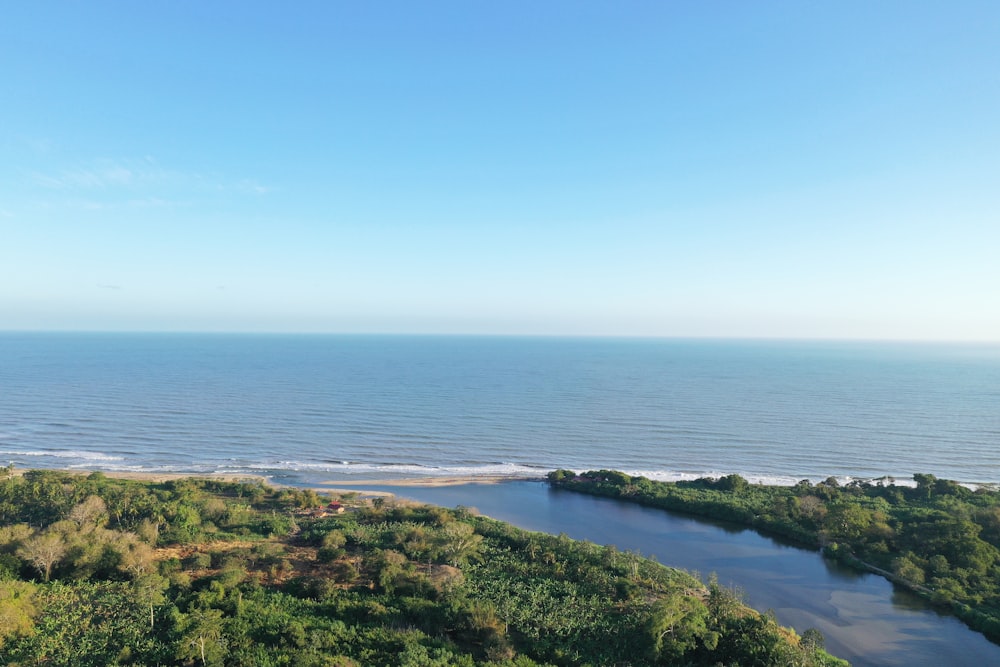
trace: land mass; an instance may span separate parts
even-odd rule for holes
[[[744,605],[727,588],[609,547],[521,530],[462,508],[452,510],[351,493],[322,495],[311,489],[273,488],[260,481],[181,478],[145,481],[34,470],[17,476],[10,470],[0,481],[0,663],[11,665],[295,665],[303,667],[493,665],[528,667],[535,665],[845,665],[823,651],[819,633],[798,635]]]

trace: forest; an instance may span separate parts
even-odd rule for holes
[[[307,489],[271,488],[258,481],[233,482],[197,478],[155,483],[52,471],[28,471],[19,476],[9,467],[0,481],[0,662],[7,665],[173,665],[339,667],[364,666],[703,665],[847,665],[823,651],[820,633],[807,630],[801,637],[743,604],[732,590],[626,552],[560,536],[530,533],[483,516],[471,508],[447,509],[348,494],[334,497]]]
[[[833,477],[815,484],[806,479],[792,486],[753,485],[739,475],[674,482],[660,482],[611,470],[590,471],[581,474],[559,469],[548,474],[549,484],[564,489],[621,499],[649,506],[732,522],[809,547],[822,548],[824,553],[856,568],[879,573],[949,611],[996,643],[1000,643],[1000,491],[985,485],[974,490],[930,474],[914,474],[914,485],[897,484],[890,478],[841,484]]]

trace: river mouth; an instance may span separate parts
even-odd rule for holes
[[[529,530],[558,534],[635,551],[669,565],[696,572],[704,579],[714,572],[721,584],[738,588],[750,605],[762,611],[773,610],[780,624],[794,628],[799,632],[815,627],[825,635],[827,650],[859,667],[895,666],[966,667],[1000,664],[1000,648],[952,616],[935,611],[920,598],[898,588],[878,575],[857,572],[823,556],[817,551],[800,548],[741,527],[548,487],[544,482],[512,481],[490,484],[466,484],[436,487],[380,485],[374,489],[392,492],[401,497],[446,506],[473,506],[484,514]]]

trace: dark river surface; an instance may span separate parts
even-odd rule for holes
[[[858,573],[822,557],[818,552],[792,547],[749,530],[613,500],[551,489],[543,482],[517,481],[494,484],[470,484],[440,487],[389,486],[368,488],[391,491],[402,497],[449,507],[460,505],[477,508],[481,513],[529,530],[557,534],[640,552],[664,564],[697,572],[704,578],[715,572],[720,583],[742,590],[748,603],[758,610],[773,610],[781,624],[802,631],[815,627],[825,635],[827,650],[857,666],[900,665],[946,667],[1000,665],[1000,648],[949,615],[940,615],[915,596],[895,588],[890,582],[876,575]]]

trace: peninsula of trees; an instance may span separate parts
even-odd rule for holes
[[[842,486],[833,477],[815,485],[806,479],[793,486],[769,486],[754,484],[737,475],[678,482],[659,482],[606,469],[579,474],[559,469],[547,475],[551,484],[559,488],[627,500],[640,504],[738,523],[806,546],[823,549],[825,553],[852,566],[879,573],[929,599],[933,604],[949,609],[970,626],[1000,644],[1000,491],[985,486],[973,491],[957,483],[927,474],[914,474],[915,486],[896,485],[892,479],[857,481]]]
[[[517,529],[469,510],[399,504],[392,500],[321,496],[308,489],[272,489],[260,483],[189,479],[158,483],[111,479],[97,472],[86,477],[53,471],[30,471],[19,477],[9,471],[0,481],[0,663],[7,665],[188,665],[332,667],[379,666],[686,665],[847,665],[820,649],[821,639],[809,632],[802,638],[742,604],[727,589],[616,549]]]

